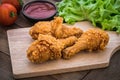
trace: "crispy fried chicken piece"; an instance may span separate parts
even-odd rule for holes
[[[57,18],[53,18],[55,19],[51,21],[45,21],[36,23],[33,27],[32,25],[32,27],[29,32],[29,33],[32,37],[33,39],[37,39],[39,34],[46,34],[51,35],[59,39],[64,38],[68,38],[66,37],[73,36],[80,37],[83,32],[80,28],[72,27],[70,27],[63,25],[63,18],[61,17],[55,17]]]
[[[72,36],[68,38],[64,39],[57,39],[54,37],[50,35],[47,35],[39,34],[38,40],[35,40],[30,46],[27,51],[27,56],[30,61],[34,63],[40,63],[50,60],[60,59],[62,55],[61,52],[65,47],[73,45],[77,39],[75,36]]]
[[[52,24],[52,34],[57,38],[66,38],[70,36],[73,36],[80,37],[83,32],[80,28],[77,28],[72,26],[71,28],[63,24],[63,18],[61,17],[58,17],[54,18],[55,19],[51,22]]]
[[[63,50],[63,58],[68,59],[74,55],[82,50],[94,51],[95,50],[103,50],[108,43],[109,39],[109,35],[104,31],[99,29],[89,29],[88,31],[84,32],[78,40],[77,42],[76,40],[76,43],[74,45]]]
[[[29,32],[30,36],[31,35],[33,39],[37,39],[39,34],[44,34],[45,35],[46,34],[51,35],[51,23],[48,21],[41,21],[43,22],[38,22],[33,26],[31,28]]]

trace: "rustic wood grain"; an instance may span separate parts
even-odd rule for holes
[[[116,51],[120,49],[120,35],[119,35],[114,32],[108,32],[110,39],[108,44],[105,50],[104,51],[86,52],[81,52],[75,56],[73,57],[69,60],[65,60],[61,59],[56,61],[48,61],[48,62],[37,65],[30,63],[26,57],[26,51],[28,47],[33,41],[29,34],[29,29],[31,28],[20,28],[22,29],[17,29],[9,30],[8,33],[8,38],[10,51],[12,63],[14,77],[17,78],[32,77],[36,76],[49,75],[59,73],[69,72],[76,71],[87,70],[91,69],[107,67],[109,64],[109,60],[110,62],[111,57],[115,52]],[[91,23],[85,22],[79,22],[74,25],[80,28],[85,31],[86,30],[90,29],[88,28],[93,28],[93,26],[89,24]]]
[[[81,80],[90,72],[88,71],[80,71],[82,72],[77,71],[79,72],[72,72],[60,74],[51,75],[47,76],[41,76],[29,78],[15,79],[18,80],[74,80],[72,79],[77,80]]]
[[[110,64],[111,65],[107,68],[101,69],[96,69],[91,71],[83,80],[120,80],[120,59],[119,61],[120,57],[120,50],[116,52],[111,59]]]
[[[120,80],[120,71],[119,73],[120,69],[119,67],[120,65],[120,61],[119,59],[120,55],[120,51],[119,51],[115,52],[115,54],[111,59],[109,67],[103,69],[99,69],[79,72],[80,71],[76,72],[73,72],[61,74],[46,76],[38,77],[30,78],[18,79],[21,80]],[[30,26],[32,23],[28,21],[23,17],[21,17],[21,14],[20,14],[18,19],[15,24],[12,25],[8,27],[5,27],[0,25],[0,80],[16,80],[13,77],[12,69],[11,65],[10,61],[11,62],[9,54],[9,50],[6,48],[8,47],[6,35],[6,30],[19,28],[24,27],[30,27]],[[31,0],[22,0],[25,2],[26,2]]]
[[[18,27],[18,28],[31,27],[34,23],[31,22],[27,19],[21,14],[20,14],[16,22],[15,23]]]
[[[10,56],[9,55],[2,52],[0,52],[0,80],[13,80],[14,79],[13,76],[12,72],[11,63]]]
[[[9,54],[8,44],[6,31],[0,26],[0,51],[5,53],[8,54]]]
[[[73,72],[65,73],[53,75],[51,76],[55,78],[58,80],[74,80],[72,79],[77,80],[81,80],[91,71],[88,70],[86,71],[79,71]]]

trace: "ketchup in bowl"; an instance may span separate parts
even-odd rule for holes
[[[56,8],[56,6],[52,3],[48,1],[34,1],[27,3],[23,8],[22,13],[23,11],[23,15],[29,19],[35,20],[36,21],[43,20],[47,20],[55,16],[57,11]]]

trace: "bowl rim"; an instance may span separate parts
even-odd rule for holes
[[[56,6],[53,2],[45,0],[33,0],[35,1],[30,1],[24,4],[22,8],[22,14],[28,18],[36,21],[42,20],[46,20],[56,15],[57,11],[57,7]],[[54,14],[45,18],[34,18],[30,16],[24,12],[25,7],[33,3],[37,3],[35,2],[40,2],[41,4],[41,2],[45,3],[49,3],[50,4],[55,8],[55,10]]]

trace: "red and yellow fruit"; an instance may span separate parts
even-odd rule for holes
[[[16,21],[17,17],[17,10],[16,9],[12,4],[4,3],[5,4],[0,4],[0,24],[7,26],[12,24]]]

